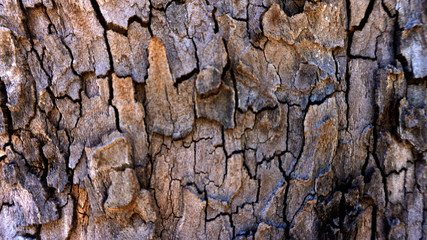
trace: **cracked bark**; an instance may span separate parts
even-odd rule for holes
[[[423,239],[427,234],[427,139],[426,134],[427,78],[426,3],[422,0],[333,0],[311,1],[297,0],[275,1],[188,0],[184,1],[148,0],[107,1],[103,0],[0,0],[0,239]]]

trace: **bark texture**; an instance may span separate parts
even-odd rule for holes
[[[427,136],[426,132],[427,26],[427,2],[423,0],[179,0],[0,0],[0,239],[424,239],[427,235]]]

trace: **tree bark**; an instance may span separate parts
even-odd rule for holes
[[[240,1],[220,0],[0,0],[0,239],[423,239],[427,234],[427,178],[426,89],[427,63],[426,20],[427,2],[423,0],[282,0],[244,0]]]

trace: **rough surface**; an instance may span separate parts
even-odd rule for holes
[[[427,80],[426,0],[282,0],[180,0],[0,0],[0,239],[327,239],[424,239],[427,234],[427,130],[426,126]]]

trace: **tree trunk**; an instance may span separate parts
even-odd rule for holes
[[[422,0],[263,0],[238,1],[222,0],[0,0],[0,239],[421,239],[427,236],[426,102],[427,57],[426,24],[427,1]]]

